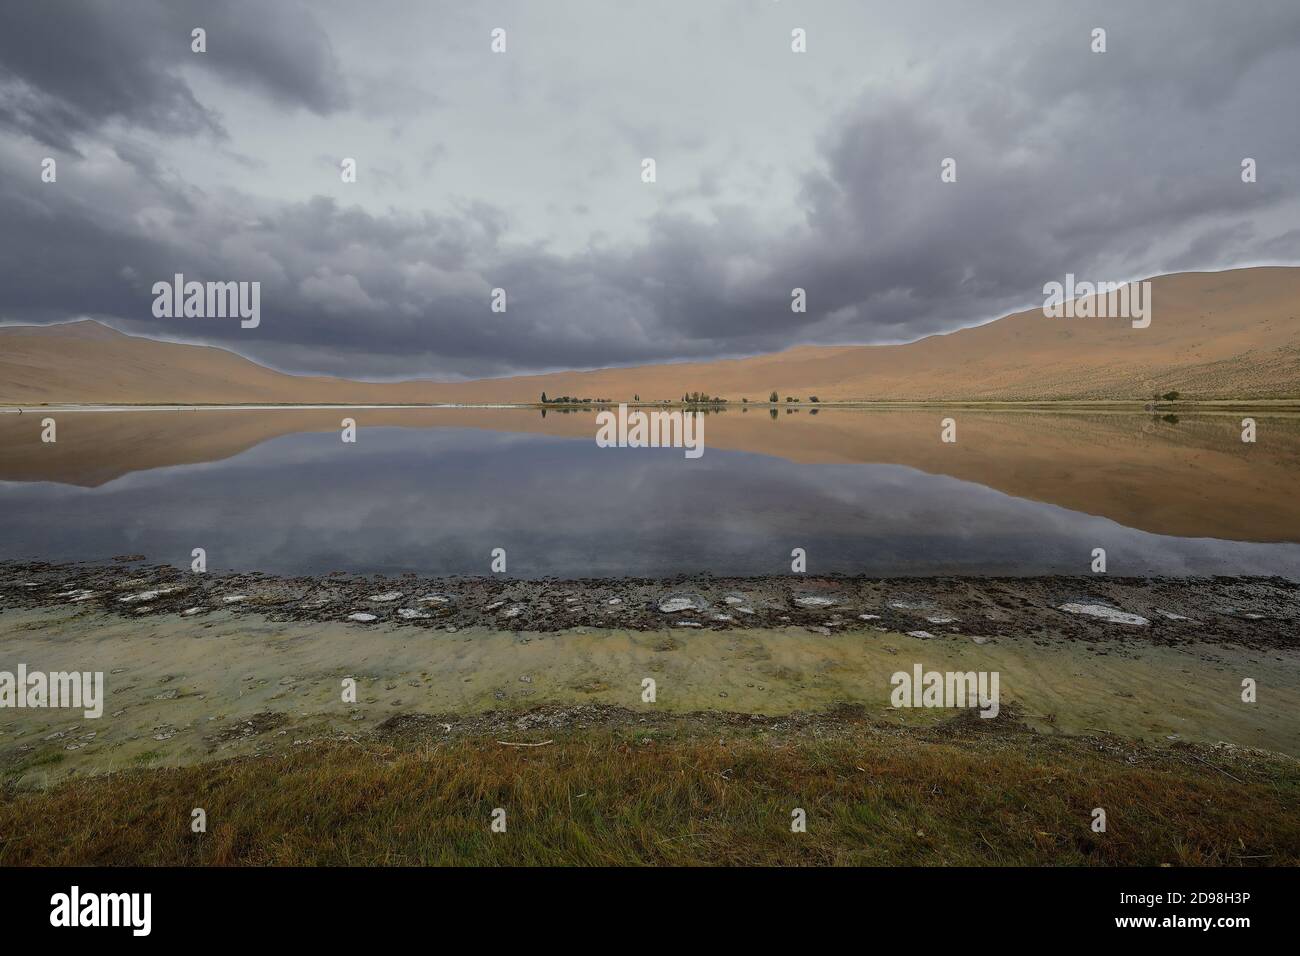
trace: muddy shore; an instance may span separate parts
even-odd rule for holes
[[[626,578],[524,580],[501,577],[427,578],[413,574],[361,576],[338,572],[318,576],[280,577],[259,573],[194,573],[127,555],[107,565],[0,561],[0,607],[74,606],[135,618],[169,614],[199,619],[217,612],[254,615],[278,622],[343,622],[355,625],[385,625],[455,632],[472,628],[549,633],[581,626],[652,632],[666,627],[715,631],[804,627],[821,634],[868,631],[1105,642],[1120,638],[1170,646],[1201,641],[1260,649],[1296,647],[1300,612],[1300,584],[1281,577],[1130,578],[1106,576],[864,578],[844,576],[717,577],[696,575],[654,580]]]
[[[40,788],[71,776],[143,767],[175,767],[296,748],[324,741],[400,739],[415,725],[449,736],[496,722],[520,732],[633,712],[638,722],[705,713],[710,719],[807,721],[849,705],[890,726],[925,728],[952,717],[952,709],[892,708],[890,675],[913,668],[1000,673],[1002,702],[1039,734],[1110,734],[1161,745],[1220,744],[1300,757],[1300,652],[1294,636],[1300,601],[1296,586],[1282,579],[952,578],[906,579],[806,578],[545,581],[348,576],[282,578],[253,574],[200,574],[127,559],[109,566],[0,562],[0,670],[97,671],[106,676],[103,718],[50,709],[6,710],[0,723],[0,773],[9,785]],[[1247,676],[1259,685],[1259,702],[1243,703],[1240,686]],[[647,677],[657,684],[657,700],[642,698]],[[340,695],[345,679],[356,680],[353,700]]]

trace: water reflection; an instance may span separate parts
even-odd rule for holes
[[[708,419],[705,457],[687,462],[677,449],[601,449],[594,445],[594,415],[548,415],[545,434],[521,434],[524,420],[543,423],[537,411],[355,412],[362,429],[357,446],[339,441],[336,411],[304,412],[81,413],[62,416],[58,447],[42,461],[10,420],[0,422],[5,443],[0,486],[0,552],[4,557],[101,560],[127,551],[186,566],[193,547],[207,548],[210,566],[292,573],[334,570],[486,574],[492,548],[506,547],[512,576],[579,576],[788,573],[791,548],[807,548],[811,573],[922,574],[1085,573],[1093,547],[1107,548],[1110,574],[1300,574],[1295,501],[1274,483],[1293,480],[1297,443],[1289,425],[1266,428],[1274,447],[1233,447],[1231,420],[1160,423],[1158,433],[1147,417],[986,416],[958,413],[959,443],[944,447],[937,439],[941,412],[857,413],[830,409],[778,419],[733,408]],[[1137,513],[1150,525],[1192,533],[1154,533],[1114,518]]]

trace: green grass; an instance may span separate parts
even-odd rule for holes
[[[1076,739],[964,728],[958,723],[934,731],[890,731],[855,723],[781,731],[690,727],[651,738],[626,727],[557,731],[550,745],[528,748],[504,746],[491,737],[313,745],[267,755],[175,769],[135,769],[105,776],[68,780],[50,790],[6,793],[0,800],[0,865],[308,864],[593,865],[658,864],[911,864],[1296,865],[1300,860],[1300,771],[1290,758],[1225,758],[1208,751],[1152,750],[1113,739]],[[208,833],[190,833],[192,808],[207,810]],[[507,810],[507,833],[491,833],[490,818],[496,806]],[[1093,833],[1090,826],[1093,807],[1106,808],[1108,832]],[[807,812],[807,833],[790,832],[791,809]]]

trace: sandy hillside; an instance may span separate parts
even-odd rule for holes
[[[421,381],[375,384],[276,373],[222,349],[160,342],[121,334],[92,321],[49,327],[0,327],[0,402],[166,403],[536,401],[541,393],[628,400],[638,393],[643,400],[673,399],[697,389],[731,399],[766,400],[769,393],[834,400],[1143,399],[1174,388],[1188,398],[1300,398],[1300,267],[1266,267],[1211,273],[1178,273],[1152,279],[1153,317],[1149,328],[1135,329],[1124,319],[1047,319],[1036,309],[962,331],[892,346],[803,347],[742,360],[670,364],[451,383]]]

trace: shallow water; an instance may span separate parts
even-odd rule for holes
[[[596,446],[594,416],[514,409],[63,412],[0,416],[0,558],[100,561],[122,553],[144,553],[150,560],[188,567],[192,548],[206,548],[210,568],[305,573],[333,570],[489,574],[492,549],[505,548],[510,576],[656,576],[701,571],[727,575],[788,573],[793,548],[806,549],[809,572],[887,575],[1088,573],[1093,548],[1106,548],[1110,575],[1277,574],[1300,579],[1300,502],[1293,491],[1300,458],[1300,429],[1293,418],[1258,413],[1259,441],[1240,442],[1239,414],[1166,419],[1137,414],[821,409],[816,415],[755,408],[707,416],[704,457],[688,461],[680,449],[603,449]],[[345,414],[362,425],[357,444],[342,443],[337,426]],[[41,443],[39,418],[48,413],[58,419],[58,443]],[[958,443],[939,442],[940,420],[957,418]]]

